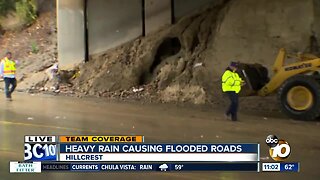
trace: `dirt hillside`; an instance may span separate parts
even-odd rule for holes
[[[47,78],[43,71],[49,67],[54,63],[57,62],[57,40],[56,17],[55,5],[54,1],[47,2],[39,1],[39,16],[35,22],[31,26],[27,27],[22,30],[12,31],[7,31],[0,35],[0,56],[3,57],[6,51],[11,51],[13,54],[15,60],[18,60],[18,66],[17,77],[19,84],[18,89],[22,90],[26,90],[36,86],[41,86],[46,82]]]
[[[77,94],[77,96],[90,95],[124,100],[133,99],[141,101],[162,102],[185,102],[195,104],[227,104],[221,93],[220,76],[230,61],[234,60],[249,63],[261,63],[270,69],[278,52],[279,48],[284,47],[290,52],[320,52],[318,44],[320,32],[320,3],[313,0],[262,0],[258,2],[250,0],[220,0],[181,19],[173,25],[161,29],[145,37],[141,37],[98,55],[92,55],[89,62],[80,66],[80,75],[69,81],[61,92]],[[0,45],[3,54],[7,49],[13,52],[16,59],[20,60],[18,76],[19,80],[19,89],[25,90],[30,89],[39,90],[49,88],[44,70],[57,61],[57,46],[55,6],[48,7],[44,6],[46,1],[39,1],[42,5],[42,10],[37,21],[31,26],[20,32],[7,32],[1,36]],[[274,97],[265,98],[251,97],[243,100],[246,109],[261,107],[267,110],[277,110],[277,105]],[[38,49],[37,53],[33,52],[35,44]]]
[[[241,0],[233,1],[221,0],[196,13],[182,19],[175,24],[145,37],[140,38],[116,48],[112,49],[101,55],[92,56],[89,62],[80,68],[80,77],[75,80],[75,90],[85,94],[124,99],[132,99],[168,102],[188,102],[196,104],[212,103],[217,104],[226,103],[222,97],[220,77],[226,66],[231,60],[235,60],[247,63],[261,63],[270,69],[280,48],[284,47],[290,52],[308,52],[312,49],[310,39],[320,34],[319,24],[320,16],[314,13],[320,7],[313,1],[287,0],[283,1],[271,0],[262,0],[258,2],[250,0]],[[264,107],[275,111],[277,107],[273,97],[262,99],[254,98],[246,98],[247,108],[265,106],[258,101],[275,105]],[[316,51],[320,52],[317,46]]]

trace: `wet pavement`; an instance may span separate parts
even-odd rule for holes
[[[49,180],[97,179],[188,179],[192,180],[205,179],[220,179],[224,180],[239,179],[291,179],[320,179],[319,163],[320,145],[319,121],[313,122],[296,121],[284,118],[282,115],[268,114],[263,117],[256,113],[243,112],[239,114],[240,122],[231,122],[224,119],[222,109],[203,107],[179,107],[175,105],[166,105],[162,104],[156,105],[132,103],[107,102],[101,99],[80,99],[68,97],[37,95],[16,94],[13,102],[6,102],[4,98],[0,96],[0,180],[10,180],[17,179],[26,180],[45,179]],[[9,174],[9,161],[16,161],[23,160],[23,141],[24,135],[128,135],[145,135],[145,142],[156,143],[168,142],[177,143],[208,143],[231,142],[253,143],[257,142],[261,144],[261,157],[265,160],[268,156],[268,149],[264,142],[267,135],[273,134],[288,141],[291,146],[291,155],[288,161],[301,163],[301,173],[250,173],[228,172],[199,172],[177,173],[83,173],[53,173],[31,174]]]

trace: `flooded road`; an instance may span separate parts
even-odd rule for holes
[[[6,180],[21,179],[26,180],[45,179],[49,180],[76,179],[151,179],[188,179],[192,180],[211,179],[229,180],[234,179],[294,179],[320,179],[320,166],[318,162],[320,151],[320,143],[319,122],[311,122],[295,121],[283,118],[277,118],[271,113],[268,117],[264,112],[264,117],[259,116],[256,111],[253,116],[248,113],[240,113],[238,122],[231,122],[223,119],[223,110],[206,107],[178,107],[174,105],[147,105],[132,103],[105,102],[100,99],[79,99],[68,97],[56,97],[41,95],[34,95],[16,94],[14,102],[6,102],[4,98],[0,95],[0,180]],[[301,173],[250,173],[228,172],[199,172],[177,173],[63,173],[21,174],[9,174],[9,161],[16,161],[23,160],[23,141],[24,135],[144,135],[147,143],[215,143],[224,142],[261,143],[261,156],[264,160],[269,156],[267,147],[264,142],[267,135],[273,134],[288,141],[291,146],[291,154],[289,162],[301,162]]]

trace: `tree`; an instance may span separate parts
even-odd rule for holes
[[[15,9],[15,5],[14,1],[10,0],[0,0],[0,16],[6,16],[8,12]]]
[[[0,0],[0,16],[5,16],[9,14],[7,13],[16,13],[21,20],[22,21],[26,24],[28,25],[32,23],[37,17],[37,1],[35,0]]]
[[[15,8],[18,15],[21,19],[22,20],[28,25],[32,23],[32,22],[36,20],[37,16],[37,4],[36,0],[18,0],[15,4]]]

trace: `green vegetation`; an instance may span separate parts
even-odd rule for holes
[[[36,42],[32,42],[31,45],[31,51],[33,54],[37,54],[39,52],[39,48]]]
[[[15,9],[15,5],[14,1],[10,0],[0,0],[0,16],[6,16],[8,12],[9,12]]]
[[[29,25],[36,20],[37,16],[37,4],[36,0],[0,0],[0,16],[5,16],[9,14],[9,13],[13,13],[17,14],[20,19],[24,24]]]
[[[36,0],[20,0],[15,3],[15,5],[16,11],[19,17],[28,25],[29,25],[36,20],[37,16],[37,5]]]

